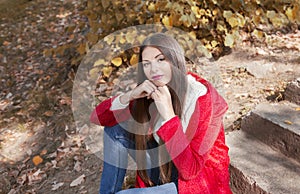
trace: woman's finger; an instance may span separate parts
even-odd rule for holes
[[[146,85],[153,89],[153,90],[157,89],[157,85],[156,87],[150,80],[147,80],[144,82],[145,84]]]

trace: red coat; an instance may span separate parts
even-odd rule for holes
[[[229,163],[228,148],[225,144],[225,139],[224,130],[222,122],[223,116],[227,109],[227,105],[225,101],[207,81],[198,77],[197,75],[191,74],[200,82],[207,87],[207,93],[198,98],[195,109],[191,117],[185,133],[183,131],[180,119],[176,116],[162,125],[157,132],[158,135],[166,144],[167,149],[178,171],[178,184],[179,194],[202,194],[206,193],[213,194],[231,194],[229,183]],[[114,97],[100,103],[96,108],[91,115],[91,122],[105,126],[112,126],[127,119],[130,114],[128,108],[122,110],[112,111],[110,109]],[[147,187],[140,177],[137,177],[136,187]]]

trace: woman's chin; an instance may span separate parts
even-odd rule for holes
[[[161,87],[166,85],[167,84],[162,81],[156,80],[152,82],[158,87]]]

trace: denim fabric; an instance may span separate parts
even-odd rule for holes
[[[101,181],[99,194],[113,194],[118,192],[122,190],[122,186],[126,172],[126,170],[128,163],[128,153],[134,160],[135,156],[135,143],[130,137],[130,133],[123,128],[124,124],[122,122],[122,126],[118,124],[112,127],[105,127],[103,140],[104,144],[104,161]],[[154,140],[147,145],[148,150],[146,154],[147,166],[148,169],[147,172],[150,178],[154,183],[158,185],[160,184],[159,177],[159,167],[152,168],[151,166],[156,166],[157,162],[157,149],[151,149],[159,146]],[[161,187],[161,193],[165,193],[166,190],[174,191],[174,187],[168,184],[165,186],[162,185],[155,187],[140,189],[129,189],[128,192],[135,193],[151,193],[157,190]],[[173,192],[167,192],[170,193],[175,193]],[[176,192],[176,185],[175,190]]]
[[[172,182],[173,183],[169,183],[157,186],[145,188],[138,188],[123,190],[119,192],[116,193],[119,194],[154,194],[177,194],[177,190],[176,185]]]

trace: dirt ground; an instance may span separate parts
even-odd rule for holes
[[[45,58],[42,50],[66,41],[64,25],[81,19],[78,10],[82,9],[79,1],[23,1],[15,8],[19,13],[14,12],[14,6],[1,13],[0,46],[0,140],[0,193],[98,193],[102,161],[87,145],[75,126],[71,111],[72,95],[72,81],[74,74],[68,58]],[[284,99],[284,89],[287,83],[300,77],[300,30],[295,30],[287,34],[277,33],[268,35],[268,41],[258,41],[253,45],[245,38],[228,54],[215,61],[202,61],[205,65],[204,69],[197,66],[193,68],[193,71],[212,81],[228,102],[229,108],[224,120],[226,131],[238,129],[240,121],[248,112],[258,104],[265,101],[279,101]],[[5,1],[1,0],[0,6],[6,6]]]

